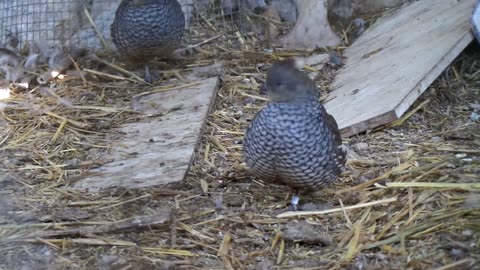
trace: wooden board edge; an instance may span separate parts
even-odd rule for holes
[[[392,110],[381,115],[379,115],[375,117],[340,129],[341,134],[343,138],[351,137],[352,136],[360,133],[388,123],[398,119],[396,115],[395,111]]]
[[[193,164],[196,151],[200,145],[202,141],[203,133],[204,135],[206,124],[207,126],[207,121],[216,104],[216,97],[220,88],[219,85],[221,81],[222,75],[218,75],[220,76],[216,76],[216,82],[213,93],[212,98],[212,99],[206,112],[206,115],[204,119],[205,119],[200,129],[199,135],[196,142],[194,147],[194,151],[191,156],[186,170],[184,175],[179,183],[180,183],[184,182],[192,165]]]
[[[343,128],[341,130],[342,137],[349,137],[389,123],[398,119],[406,112],[422,93],[424,93],[435,80],[445,69],[449,64],[453,62],[458,55],[473,41],[474,37],[469,29],[465,34],[439,62],[428,73],[405,97],[393,110],[366,120]]]
[[[203,122],[199,130],[199,132],[194,145],[193,151],[188,160],[187,167],[183,175],[179,181],[171,183],[167,183],[158,185],[157,187],[179,188],[183,185],[187,175],[194,160],[195,154],[201,142],[204,133],[207,120],[213,109],[216,104],[216,97],[218,93],[220,83],[223,77],[223,73],[218,75],[203,79],[201,81],[211,80],[215,80],[211,97],[208,103],[208,107],[203,118]],[[98,192],[103,192],[112,188],[110,187],[94,187],[90,188],[80,187],[76,185],[76,183],[90,177],[100,176],[103,173],[95,172],[87,172],[83,174],[70,180],[70,183],[75,183],[63,189],[67,189],[65,190],[86,191],[95,193]],[[134,187],[128,189],[144,189],[149,187]],[[221,66],[222,70],[225,67]]]
[[[395,120],[401,117],[410,107],[417,99],[420,95],[424,93],[434,81],[438,78],[448,65],[450,65],[461,52],[473,41],[474,37],[471,31],[468,29],[465,34],[451,49],[447,54],[443,56],[441,60],[432,68],[422,80],[420,80],[417,84],[404,98],[394,109],[396,117]]]

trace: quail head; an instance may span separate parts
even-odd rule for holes
[[[185,28],[185,18],[180,4],[175,0],[123,0],[117,9],[115,17],[111,27],[112,40],[122,55],[139,62],[145,63],[149,60],[155,57],[164,58],[171,58],[174,50],[180,46]]]
[[[299,59],[290,58],[275,63],[268,71],[265,85],[270,101],[263,109],[259,111],[249,125],[244,138],[243,147],[244,156],[247,168],[251,174],[263,180],[274,183],[288,185],[296,191],[314,191],[335,181],[343,170],[346,160],[346,153],[343,147],[340,133],[335,119],[328,113],[319,101],[319,93],[314,82],[299,68],[303,65]],[[295,194],[291,201],[295,209],[298,198]]]

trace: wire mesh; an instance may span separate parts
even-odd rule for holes
[[[79,47],[91,49],[102,49],[104,45],[99,37],[101,36],[109,48],[114,48],[110,35],[110,26],[114,19],[116,9],[122,0],[0,0],[0,41],[4,44],[10,32],[18,36],[20,47],[31,41],[44,41],[50,45],[61,45],[65,47]],[[254,32],[259,26],[250,19],[246,19],[245,14],[253,14],[264,8],[271,1],[259,0],[178,0],[185,14],[186,20],[187,35],[192,36],[192,31],[204,38],[218,34],[218,31],[239,30],[243,32]]]
[[[27,41],[36,40],[44,40],[51,44],[56,43],[66,43],[74,33],[77,30],[81,28],[85,21],[79,12],[86,3],[83,1],[61,0],[0,0],[0,32],[3,42],[8,33],[17,34],[21,45]]]

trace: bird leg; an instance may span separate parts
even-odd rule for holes
[[[150,72],[150,66],[147,64],[145,64],[145,75],[144,79],[147,83],[151,84],[159,80],[160,78],[158,73]]]
[[[298,211],[298,204],[300,199],[298,195],[297,196],[298,192],[296,191],[295,191],[292,197],[291,202],[292,207],[294,211]]]
[[[145,64],[145,76],[144,78],[145,82],[149,83],[153,83],[155,79],[153,75],[152,74],[151,72],[150,74],[150,67],[149,69],[148,64]]]

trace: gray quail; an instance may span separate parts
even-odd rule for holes
[[[175,0],[123,0],[117,9],[115,17],[111,27],[111,33],[112,39],[122,56],[125,56],[134,61],[147,64],[150,59],[155,57],[164,58],[171,58],[175,49],[179,47],[185,30],[185,18],[180,4]],[[148,71],[148,65],[145,70]]]
[[[274,63],[268,72],[265,86],[270,99],[267,105],[257,113],[247,128],[243,144],[244,156],[248,171],[253,175],[268,182],[287,185],[295,190],[295,194],[292,199],[292,204],[295,210],[298,202],[297,191],[315,191],[335,181],[343,170],[346,160],[346,152],[343,147],[340,133],[335,119],[328,113],[319,101],[319,93],[314,82],[299,67],[298,59],[290,58]]]

